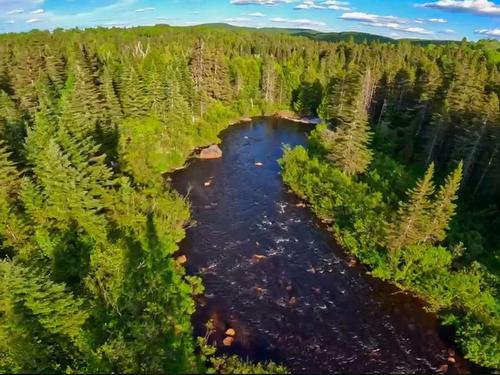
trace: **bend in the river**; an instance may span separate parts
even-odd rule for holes
[[[287,191],[280,176],[277,160],[282,156],[282,144],[298,145],[306,142],[307,125],[271,118],[258,118],[249,123],[230,127],[221,134],[223,158],[215,160],[193,160],[187,168],[173,173],[173,186],[188,197],[192,205],[192,215],[197,224],[187,230],[187,236],[180,249],[188,258],[187,271],[203,278],[207,294],[200,299],[195,321],[196,334],[203,335],[205,321],[213,318],[218,329],[214,338],[221,344],[226,328],[236,329],[235,344],[223,350],[257,360],[273,359],[283,363],[294,372],[403,373],[434,372],[447,362],[450,350],[439,334],[435,316],[425,312],[419,302],[389,285],[367,275],[362,267],[349,267],[344,254],[326,229],[307,208],[297,207],[298,198]],[[468,371],[468,363],[456,356],[456,365],[450,365],[449,371],[458,372]]]

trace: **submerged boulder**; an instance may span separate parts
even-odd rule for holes
[[[199,158],[202,159],[214,159],[221,158],[222,156],[222,151],[218,145],[212,145],[208,147],[201,150],[199,154]]]
[[[230,328],[226,330],[225,333],[227,336],[231,336],[232,337],[236,335],[236,331],[232,328]]]
[[[229,336],[225,338],[224,337],[223,344],[225,346],[231,346],[233,344],[234,340],[234,338],[230,336]]]
[[[187,261],[187,257],[184,255],[182,255],[176,258],[176,262],[181,265],[186,263]]]

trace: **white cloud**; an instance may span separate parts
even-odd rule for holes
[[[43,14],[45,12],[44,9],[37,9],[30,12],[32,14]]]
[[[427,19],[417,18],[417,19],[410,20],[416,24],[435,23],[439,23],[443,24],[449,22],[445,19],[441,18],[431,18]]]
[[[487,0],[438,0],[440,1],[429,2],[421,4],[416,4],[417,7],[431,8],[451,11],[454,12],[459,12],[472,13],[480,15],[500,16],[500,6],[491,1]]]
[[[15,9],[10,11],[9,12],[8,10],[7,15],[13,15],[20,14],[24,13],[24,10],[22,9]]]
[[[230,18],[226,18],[224,21],[228,23],[235,23],[237,24],[250,22],[251,21],[249,18],[243,17],[232,17]]]
[[[343,1],[332,0],[328,0],[320,2],[317,0],[305,0],[294,8],[297,10],[316,9],[346,10],[344,11],[350,10],[349,6],[349,2]]]
[[[2,20],[2,8],[5,4],[5,1],[9,1],[19,3],[19,9],[25,9],[24,14],[20,14],[12,18],[19,24],[23,23],[27,25],[38,23],[40,28],[49,29],[56,27],[66,28],[77,27],[83,28],[97,26],[117,26],[119,23],[107,24],[118,12],[134,10],[131,7],[139,0],[116,0],[112,3],[107,5],[97,7],[90,10],[78,13],[67,13],[66,15],[62,9],[60,14],[46,10],[42,13],[37,12],[35,16],[30,13],[42,8],[43,0],[0,0],[0,20]],[[20,31],[25,30],[27,26],[16,28]],[[127,22],[121,21],[118,25],[128,24]]]
[[[500,39],[500,28],[495,28],[493,29],[485,29],[475,30],[475,33],[479,35],[486,35],[484,36]]]
[[[293,0],[231,0],[230,4],[239,5],[257,5],[274,6],[280,4],[288,4],[293,2]]]
[[[400,23],[407,23],[408,20],[393,16],[383,16],[361,12],[349,12],[347,13],[343,13],[340,19],[351,21],[355,21],[375,23],[395,22]]]
[[[252,12],[254,13],[249,13],[248,16],[253,17],[265,17],[265,14],[258,12]]]
[[[438,31],[439,33],[444,34],[456,34],[456,31],[453,29],[446,29]]]
[[[284,24],[298,28],[304,28],[321,27],[326,26],[326,23],[322,22],[323,21],[318,21],[307,19],[291,19],[279,17],[275,17],[277,18],[271,18],[270,21],[274,23],[279,23]]]
[[[307,0],[302,3],[297,5],[295,8],[296,9],[325,9],[325,7],[321,5],[317,4],[312,0]]]
[[[139,13],[143,12],[154,11],[157,9],[153,7],[148,7],[146,8],[140,8],[135,10],[135,12],[139,12]]]
[[[431,18],[426,20],[429,22],[434,23],[447,23],[448,21],[442,18]]]
[[[406,28],[395,28],[398,30],[410,33],[414,33],[424,35],[430,35],[434,33],[430,31],[420,27],[408,27]]]
[[[359,22],[363,25],[372,27],[389,29],[390,30],[412,34],[428,35],[432,35],[433,32],[424,28],[408,25],[411,23],[418,23],[417,20],[413,20],[401,18],[394,16],[384,16],[359,12],[343,13],[340,19],[348,21],[355,21]]]
[[[7,15],[17,15],[22,14],[41,7],[41,4],[43,4],[44,0],[0,0],[0,17]]]

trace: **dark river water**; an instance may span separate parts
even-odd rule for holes
[[[188,272],[202,277],[206,288],[205,296],[199,299],[194,322],[196,335],[203,335],[205,322],[213,318],[218,330],[213,337],[223,352],[239,354],[250,360],[274,360],[284,364],[293,372],[404,373],[426,373],[446,370],[443,366],[453,351],[440,335],[435,316],[425,312],[418,301],[393,287],[369,276],[361,266],[349,267],[346,257],[324,225],[317,221],[309,209],[298,207],[299,200],[283,185],[277,160],[282,156],[282,144],[298,145],[305,143],[310,126],[277,119],[257,118],[251,123],[232,126],[221,134],[224,158],[215,160],[193,160],[186,169],[173,173],[172,184],[182,194],[188,196],[192,206],[193,225],[187,230],[187,237],[181,244],[181,254],[186,254]],[[469,364],[455,355],[456,364],[449,363],[448,372],[468,372]],[[237,330],[232,347],[223,347],[224,331],[229,328]],[[254,164],[263,163],[260,168]]]

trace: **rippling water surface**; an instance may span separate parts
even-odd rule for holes
[[[198,301],[198,311],[194,319],[196,335],[204,335],[204,322],[212,318],[218,327],[214,338],[220,346],[226,328],[236,329],[235,343],[229,348],[220,347],[222,351],[239,354],[252,360],[271,359],[282,362],[294,372],[405,373],[433,373],[446,363],[449,353],[453,353],[438,334],[435,317],[425,312],[417,301],[394,288],[367,275],[361,267],[349,267],[344,254],[325,227],[315,219],[309,209],[296,206],[300,202],[282,183],[277,162],[282,154],[282,144],[298,145],[305,143],[309,126],[276,119],[260,118],[251,123],[232,126],[221,134],[224,158],[216,160],[193,160],[187,168],[173,174],[173,186],[188,197],[192,205],[192,216],[196,223],[187,230],[187,237],[181,244],[181,252],[188,257],[187,271],[202,277],[206,288],[205,296]],[[449,364],[448,372],[463,372],[468,370],[468,364],[456,356],[456,365]]]

